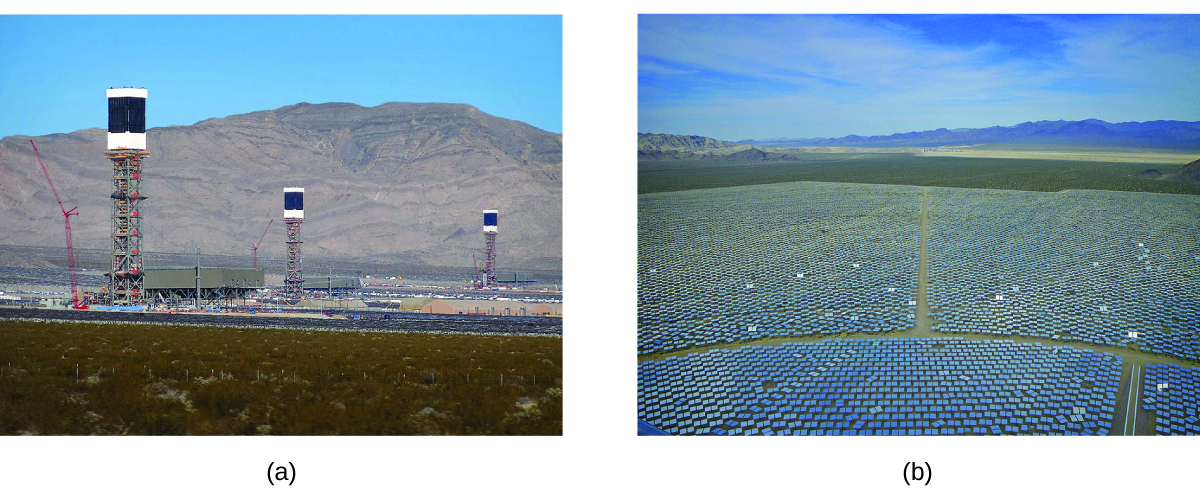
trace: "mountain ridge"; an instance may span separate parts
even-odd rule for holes
[[[1101,145],[1166,149],[1200,149],[1200,122],[1169,120],[1111,123],[1096,119],[1087,119],[1079,121],[1066,120],[1025,122],[1011,126],[997,126],[949,130],[944,128],[887,135],[867,136],[850,135],[838,138],[807,138],[737,141],[735,143],[765,147],[854,146],[869,147],[876,146],[895,147],[900,146],[923,147],[993,143],[1014,144]]]
[[[162,252],[194,252],[250,256],[248,244],[258,238],[269,219],[282,216],[282,186],[306,187],[305,256],[406,262],[432,266],[470,266],[470,256],[482,251],[481,226],[480,210],[495,208],[501,211],[501,229],[497,243],[502,268],[561,270],[562,232],[562,137],[521,122],[487,114],[465,104],[389,102],[369,108],[351,103],[303,103],[146,130],[150,157],[145,161],[144,250]],[[106,129],[93,128],[33,137],[66,205],[80,205],[80,216],[71,220],[78,248],[106,248],[108,241],[110,165],[103,157]],[[30,135],[0,138],[0,214],[6,215],[0,245],[62,245],[62,220],[29,145]],[[274,225],[259,253],[260,259],[283,259],[283,225]]]

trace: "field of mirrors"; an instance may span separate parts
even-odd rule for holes
[[[1015,434],[1092,435],[1200,434],[1197,392],[1200,374],[1200,196],[1098,191],[1044,192],[805,182],[639,194],[638,318],[639,419],[670,434],[971,435]]]

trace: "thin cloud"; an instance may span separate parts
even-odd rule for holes
[[[927,30],[939,28],[938,17],[922,19],[920,29],[872,16],[640,16],[639,21],[639,131],[698,134],[727,139],[789,135],[795,137],[886,134],[943,127],[981,127],[1083,115],[1115,121],[1167,119],[1200,119],[1195,94],[1200,94],[1200,24],[1195,16],[1046,16],[950,18],[946,21],[1007,24],[992,30],[1003,36],[965,35],[963,40]],[[1008,26],[1036,27],[1036,40],[1053,46],[1034,46],[1005,30]],[[703,118],[707,111],[719,119]]]

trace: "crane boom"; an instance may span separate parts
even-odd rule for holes
[[[75,265],[75,259],[70,221],[70,216],[80,214],[76,211],[77,207],[67,210],[64,207],[46,167],[33,140],[29,139],[32,146],[40,166],[64,217],[66,242],[68,259],[68,266],[70,285],[73,307],[77,309],[87,309],[86,305],[81,304],[77,286],[77,279]]]
[[[273,223],[273,219],[271,219],[261,236],[257,243],[251,245],[252,250],[253,254],[253,266],[256,270],[257,266],[257,251],[270,227]]]

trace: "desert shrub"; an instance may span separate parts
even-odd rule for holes
[[[562,338],[452,334],[326,332],[259,328],[216,328],[125,324],[51,323],[4,320],[0,324],[0,434],[245,434],[335,434],[358,435],[397,434],[561,434],[561,408],[539,409],[539,418],[509,419],[511,414],[523,412],[516,404],[520,396],[541,397],[550,386],[562,387]]]
[[[192,401],[197,409],[203,411],[220,418],[235,417],[257,400],[257,396],[254,387],[229,379],[219,379],[199,387],[194,392]]]

